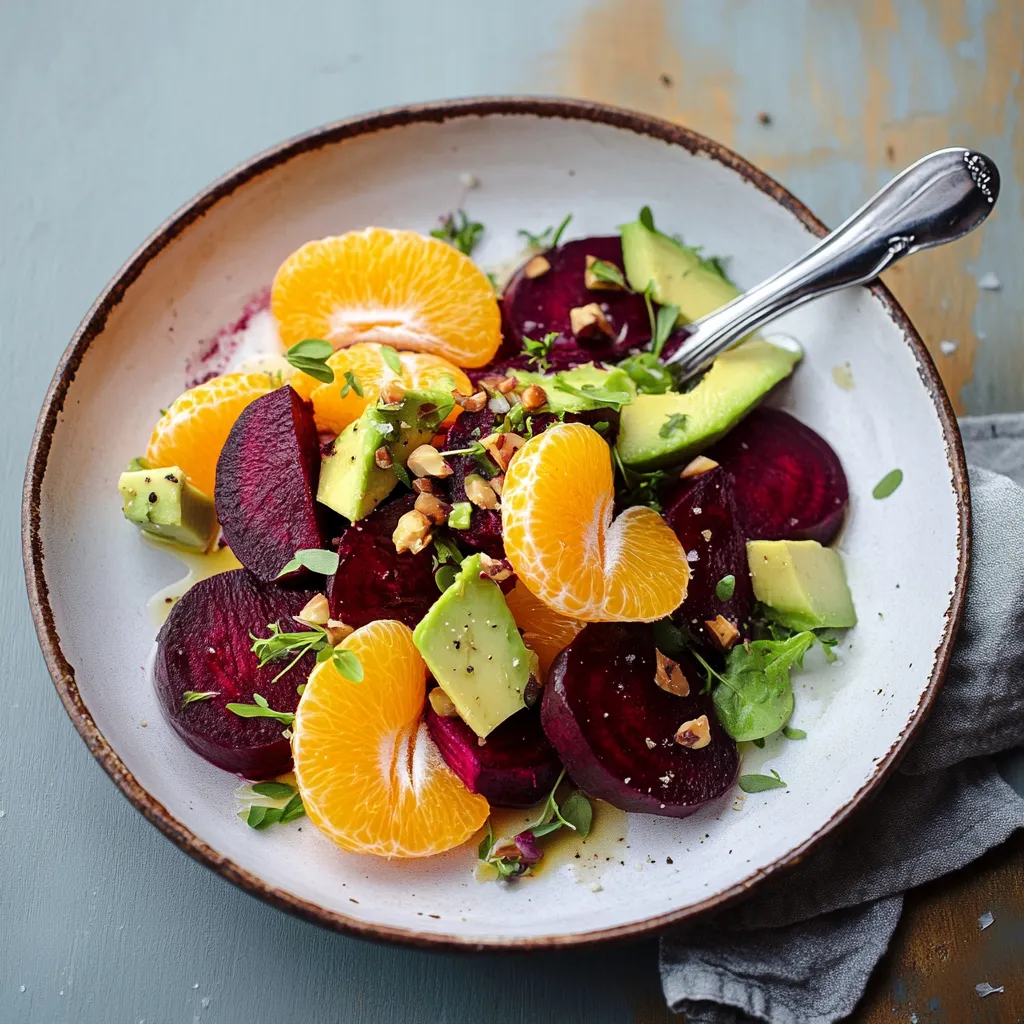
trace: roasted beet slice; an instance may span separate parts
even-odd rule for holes
[[[648,624],[597,623],[588,625],[554,660],[544,692],[541,717],[545,733],[557,750],[571,778],[590,795],[603,799],[622,809],[684,818],[728,790],[736,776],[739,760],[736,745],[719,726],[710,695],[700,694],[697,683],[702,677],[689,662],[681,663],[691,685],[690,694],[683,698],[664,691],[655,682],[656,660],[652,629]],[[679,725],[707,715],[711,739],[703,749],[689,749],[674,742]]]
[[[433,572],[432,546],[417,554],[397,553],[392,537],[400,517],[413,508],[415,496],[407,493],[397,499],[379,507],[367,517],[350,525],[342,535],[338,549],[340,567],[327,583],[331,616],[357,628],[374,620],[397,619],[411,628],[416,625],[439,595]]]
[[[288,384],[261,397],[245,409],[232,428],[217,465],[215,496],[216,510],[228,545],[245,567],[263,581],[273,580],[298,550],[324,547],[326,510],[315,501],[320,467],[319,441],[311,409]]]
[[[687,596],[676,616],[696,640],[710,646],[717,646],[705,623],[721,614],[743,632],[753,607],[753,593],[748,567],[743,523],[734,497],[732,480],[723,468],[719,467],[681,482],[667,502],[664,517],[676,534],[688,555],[691,575]],[[728,576],[734,577],[732,596],[724,600],[717,596],[718,583]]]
[[[732,475],[737,503],[742,510],[747,539],[808,539],[827,544],[833,540],[841,527],[849,495],[846,477],[836,453],[819,434],[786,412],[771,408],[760,408],[753,412],[709,453]]]
[[[646,346],[651,338],[650,318],[642,295],[622,290],[588,289],[583,281],[588,254],[623,269],[621,239],[617,236],[587,238],[570,242],[542,254],[551,266],[544,274],[531,278],[526,275],[527,263],[514,274],[505,289],[503,301],[509,339],[519,352],[524,338],[539,340],[552,331],[558,335],[548,358],[552,369],[559,370],[594,360],[614,361],[626,355],[629,350]],[[593,338],[576,338],[570,325],[570,309],[596,303],[601,307],[612,331],[612,336],[599,333]],[[530,363],[529,356],[522,354],[506,362],[505,366],[523,368]]]
[[[198,582],[176,603],[158,637],[155,677],[158,696],[169,722],[191,749],[219,768],[253,779],[271,778],[291,769],[291,750],[280,721],[270,718],[242,718],[224,707],[229,703],[252,704],[255,692],[265,698],[272,710],[294,713],[299,697],[295,686],[305,681],[315,664],[315,655],[309,654],[277,682],[272,681],[286,663],[273,663],[258,669],[250,635],[268,636],[268,624],[278,622],[282,631],[295,631],[304,628],[292,619],[316,593],[260,582],[245,570],[234,570]],[[216,694],[210,698],[185,702],[186,692]]]
[[[528,807],[545,798],[556,782],[561,769],[561,761],[544,734],[537,709],[523,709],[504,722],[488,735],[486,744],[480,745],[477,736],[461,718],[439,716],[428,703],[426,720],[428,728],[444,759],[471,792],[481,794],[493,805],[507,807]]]

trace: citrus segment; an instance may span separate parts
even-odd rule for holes
[[[365,341],[377,341],[397,348],[436,353],[463,367],[481,367],[492,359],[501,341],[500,314],[492,286],[484,273],[465,255],[443,241],[411,231],[371,228],[306,243],[286,259],[275,276],[270,301],[283,343],[288,347],[308,338],[325,338],[338,348]]]
[[[555,656],[571,642],[584,626],[583,622],[559,614],[538,599],[522,582],[518,581],[512,591],[506,595],[506,603],[522,633],[525,645],[537,654],[543,676],[546,678]]]
[[[466,842],[485,822],[490,810],[485,798],[470,793],[443,761],[423,722],[427,670],[405,625],[392,620],[376,620],[357,630],[340,645],[359,659],[365,678],[358,684],[341,675],[331,659],[312,671],[296,713],[292,745],[296,779],[309,819],[345,850],[389,857],[421,857],[440,853]]]
[[[597,432],[581,423],[557,424],[528,441],[512,461],[506,473],[502,497],[502,520],[506,555],[521,581],[546,605],[565,616],[584,621],[652,621],[669,615],[686,597],[689,575],[687,556],[674,533],[657,513],[645,506],[630,507],[613,519],[614,485],[610,448]]]
[[[157,422],[148,445],[146,460],[153,466],[177,465],[188,475],[190,482],[207,494],[213,496],[217,461],[233,425],[241,413],[252,401],[273,390],[271,378],[265,373],[233,373],[213,378],[187,391],[178,398]]]

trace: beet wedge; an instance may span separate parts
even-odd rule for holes
[[[537,709],[523,708],[488,734],[486,745],[481,746],[477,736],[460,717],[440,717],[428,702],[426,719],[429,732],[445,761],[471,792],[481,794],[494,806],[521,808],[531,806],[545,798],[557,780],[562,767],[557,753],[544,735]]]
[[[288,384],[256,400],[244,410],[233,427],[219,459],[216,473],[215,504],[225,539],[240,562],[262,581],[274,580],[298,550],[325,547],[325,512],[315,501],[320,468],[319,440],[310,408]]]
[[[227,703],[252,704],[258,692],[276,712],[294,713],[299,699],[296,687],[304,682],[315,665],[315,655],[307,655],[277,682],[272,681],[288,662],[273,663],[259,669],[250,634],[268,636],[268,624],[278,622],[283,633],[304,629],[292,619],[315,594],[260,582],[245,570],[234,570],[197,582],[175,605],[158,637],[155,677],[156,690],[167,720],[192,750],[219,768],[253,779],[267,779],[291,770],[291,747],[282,733],[286,725],[272,718],[242,718],[226,708]],[[208,694],[212,697],[188,700],[188,694]]]
[[[739,760],[736,744],[719,725],[710,696],[698,692],[703,679],[690,662],[680,663],[690,684],[690,694],[684,698],[664,691],[655,682],[656,660],[652,629],[648,624],[590,623],[554,660],[544,692],[541,717],[545,733],[558,752],[572,780],[592,796],[603,799],[624,810],[683,818],[728,791],[736,778]],[[674,741],[680,725],[707,716],[711,741],[701,749],[689,749]]]
[[[743,514],[746,538],[753,540],[815,540],[824,545],[833,541],[842,525],[849,498],[848,484],[841,463],[830,445],[813,430],[786,412],[771,408],[761,408],[754,411],[709,453],[732,477],[736,501]]]

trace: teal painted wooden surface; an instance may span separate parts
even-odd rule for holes
[[[0,686],[0,1021],[183,1022],[574,1021],[661,1020],[653,946],[533,959],[448,957],[358,943],[288,918],[234,889],[180,854],[126,803],[90,758],[55,697],[32,634],[19,566],[18,514],[21,476],[34,419],[59,354],[97,292],[144,236],[209,180],[263,147],[319,123],[380,106],[457,95],[510,92],[572,92],[675,117],[724,140],[775,171],[831,223],[841,218],[894,168],[933,146],[954,142],[984,147],[1004,166],[1004,198],[985,235],[895,283],[928,320],[930,343],[954,339],[961,347],[943,366],[973,412],[1024,407],[1021,336],[1024,264],[1016,258],[1022,199],[1019,50],[1006,51],[1021,18],[1015,2],[686,3],[652,0],[522,0],[518,3],[321,0],[305,4],[205,2],[169,5],[91,0],[88,4],[45,0],[0,6],[0,402],[4,443],[0,448],[0,619],[7,627]],[[1002,278],[1002,291],[979,293],[973,281],[988,270]],[[960,334],[941,334],[947,320]]]

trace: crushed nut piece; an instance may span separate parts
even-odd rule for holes
[[[586,305],[570,309],[570,323],[573,334],[579,338],[596,338],[603,335],[609,338],[615,338],[615,332],[598,303],[590,303]]]
[[[432,445],[423,444],[416,448],[410,455],[407,461],[407,469],[417,477],[429,476],[436,477],[446,477],[451,475],[453,471],[437,449]]]
[[[526,279],[534,279],[544,275],[551,269],[551,263],[543,256],[538,255],[529,261],[526,265],[523,272]]]
[[[452,395],[457,405],[469,412],[473,413],[482,411],[487,404],[488,398],[486,391],[482,390],[468,396],[464,395],[457,390],[453,390]]]
[[[655,741],[654,741],[649,737],[645,737],[645,743],[648,749],[654,749],[656,745]]]
[[[465,478],[464,485],[467,497],[473,504],[486,509],[497,509],[499,505],[497,496],[486,479],[479,474],[470,474]]]
[[[380,392],[380,399],[384,404],[389,405],[399,404],[404,400],[406,393],[405,387],[399,381],[387,381],[383,383]]]
[[[489,480],[489,484],[496,494],[500,497],[502,494],[505,477],[505,474],[499,474]]]
[[[438,686],[430,690],[428,694],[428,699],[434,712],[441,717],[449,718],[458,716],[458,712],[455,704],[443,689]]]
[[[712,536],[712,532],[710,529],[706,529],[701,531],[701,535],[706,542],[710,542]]]
[[[329,607],[327,599],[323,594],[316,594],[295,617],[298,621],[308,625],[325,625],[329,618]]]
[[[382,446],[375,451],[374,461],[377,467],[383,469],[388,469],[392,467],[393,463],[392,457],[390,452],[386,446]]]
[[[434,525],[441,525],[445,523],[452,507],[432,493],[422,493],[417,496],[413,507],[420,512]]]
[[[432,525],[429,519],[421,512],[414,508],[402,515],[397,524],[393,534],[393,542],[398,553],[409,552],[413,554],[418,554],[426,548],[432,539]]]
[[[354,632],[354,628],[340,620],[329,618],[325,626],[328,640],[331,646],[336,646]]]
[[[664,655],[660,650],[656,650],[656,669],[655,682],[662,689],[677,696],[684,697],[690,694],[690,685],[678,663]]]
[[[541,408],[547,401],[547,394],[543,388],[535,384],[531,384],[525,388],[520,396],[520,401],[524,409],[528,412],[533,412]]]
[[[507,377],[500,380],[496,383],[496,390],[502,394],[506,395],[515,390],[518,385],[518,380],[514,377]]]
[[[675,733],[675,743],[693,750],[701,749],[709,745],[711,740],[709,721],[706,715],[702,715],[697,718],[683,723]]]
[[[715,461],[705,456],[701,455],[690,461],[683,469],[680,474],[680,479],[685,479],[701,475],[717,467],[719,464]]]
[[[412,480],[412,488],[414,492],[418,494],[427,493],[437,493],[437,485],[427,476],[422,478],[417,478]]]
[[[740,635],[737,626],[730,620],[719,614],[714,620],[705,620],[705,625],[713,637],[717,645],[724,651],[730,650],[738,640]]]
[[[480,577],[492,579],[496,582],[501,582],[513,576],[513,570],[510,562],[506,559],[495,559],[485,553],[481,553],[481,568]]]
[[[590,290],[621,290],[621,286],[613,282],[600,279],[591,268],[595,263],[599,262],[599,258],[592,255],[585,255],[585,262],[586,266],[584,274],[584,283],[586,288]]]
[[[481,439],[481,443],[492,457],[503,473],[507,470],[515,453],[526,443],[525,438],[517,434],[506,432],[504,433],[491,434]]]

